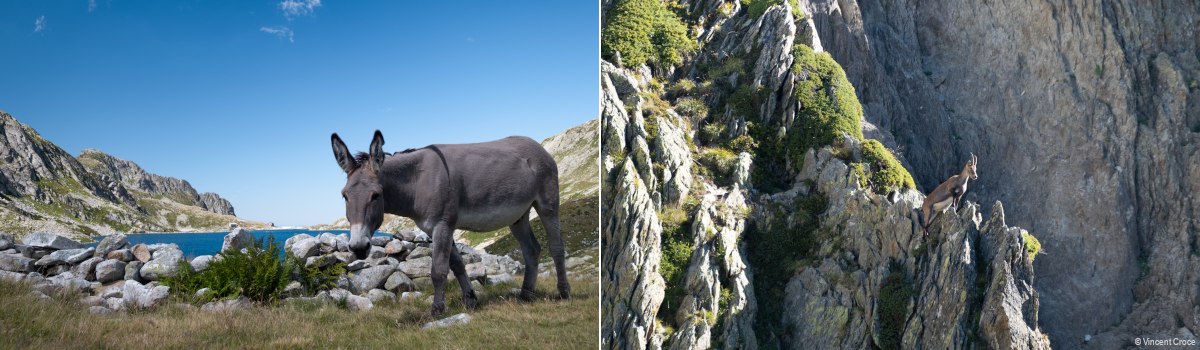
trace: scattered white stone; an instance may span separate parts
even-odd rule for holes
[[[395,293],[390,292],[380,289],[371,289],[367,294],[367,298],[373,303],[379,302],[383,300],[387,300],[392,302],[396,301],[396,297]]]
[[[224,237],[221,253],[226,253],[235,250],[237,250],[250,245],[254,242],[254,237],[250,232],[240,227],[234,229]]]
[[[109,315],[113,313],[114,311],[108,308],[101,306],[92,306],[88,309],[90,313],[94,314],[105,315]]]
[[[207,312],[230,312],[235,310],[252,308],[253,304],[251,300],[244,296],[240,296],[237,298],[210,302],[201,306],[200,310]]]
[[[417,299],[421,298],[424,294],[423,293],[418,291],[413,291],[415,292],[403,292],[400,297],[400,300]]]
[[[515,283],[515,279],[511,275],[507,273],[501,273],[503,274],[491,275],[487,275],[487,281],[489,285],[496,285],[504,283]]]
[[[472,318],[471,316],[465,313],[461,313],[441,320],[427,323],[423,327],[422,325],[422,330],[427,330],[435,328],[447,327],[452,325],[463,324],[467,324]]]
[[[346,265],[346,271],[355,271],[363,269],[372,265],[369,262],[364,260],[356,260]]]
[[[373,308],[373,304],[371,300],[367,298],[354,295],[347,295],[346,302],[349,309],[355,311],[362,311],[369,310]]]
[[[202,255],[196,257],[189,263],[193,270],[194,271],[202,271],[208,268],[213,259],[213,255]]]
[[[53,301],[53,299],[40,291],[34,290],[29,293],[29,295],[37,297],[43,300],[49,301]]]

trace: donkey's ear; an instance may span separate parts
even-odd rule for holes
[[[381,171],[385,157],[385,153],[381,150],[385,142],[381,131],[376,130],[370,147],[370,157],[373,171],[378,175]]]
[[[348,174],[354,170],[358,166],[344,143],[336,133],[332,133],[331,139],[333,152],[340,167]]]

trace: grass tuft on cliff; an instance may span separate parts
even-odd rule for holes
[[[608,20],[601,32],[601,56],[611,61],[615,52],[620,52],[623,65],[627,67],[637,67],[647,62],[656,63],[664,67],[679,64],[682,60],[682,55],[694,51],[698,45],[687,36],[687,29],[677,16],[658,1],[650,0],[619,0],[610,8]]]
[[[657,314],[664,323],[673,328],[677,326],[675,319],[676,314],[681,303],[687,293],[682,279],[686,273],[691,255],[695,249],[692,244],[691,223],[687,222],[664,224],[662,234],[662,247],[659,271],[665,282],[665,296]]]
[[[1023,232],[1022,235],[1025,249],[1028,254],[1030,262],[1033,262],[1039,252],[1041,248],[1041,244],[1039,240],[1035,237],[1027,232]]]
[[[744,235],[749,251],[750,266],[754,267],[754,287],[758,309],[754,328],[761,344],[769,344],[769,334],[786,334],[783,324],[781,326],[784,292],[788,279],[802,268],[811,262],[812,251],[819,246],[819,239],[816,233],[819,223],[818,217],[825,212],[828,206],[828,199],[821,194],[815,193],[803,198],[797,198],[797,208],[793,214],[797,221],[796,227],[790,228],[783,222],[787,217],[787,209],[778,205],[770,206],[766,209],[771,211],[771,226],[764,223],[746,225]]]
[[[880,327],[878,338],[880,342],[879,348],[885,350],[900,349],[908,314],[907,309],[908,303],[913,294],[911,283],[905,277],[902,266],[893,265],[892,271],[883,281],[880,287],[880,297],[878,314]]]
[[[869,179],[875,192],[880,194],[884,194],[901,187],[914,189],[915,185],[910,173],[904,168],[891,152],[878,141],[873,139],[867,139],[862,146],[862,160],[866,169],[856,169],[856,171],[866,170],[870,171]]]

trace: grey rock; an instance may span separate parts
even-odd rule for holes
[[[394,267],[399,267],[399,261],[395,258],[388,256],[389,257],[384,257],[371,260],[371,266],[390,265]]]
[[[372,265],[369,262],[364,260],[356,260],[346,265],[346,271],[355,271],[363,269]]]
[[[97,246],[95,252],[96,257],[106,258],[110,252],[122,249],[126,249],[130,246],[124,233],[118,232],[104,238]]]
[[[86,259],[94,257],[95,248],[86,247],[86,248],[59,250],[54,252],[40,259],[35,265],[40,266],[47,266],[57,264],[76,264]]]
[[[349,277],[351,281],[351,292],[362,293],[380,287],[395,271],[394,267],[386,265],[371,267],[349,273]]]
[[[293,297],[302,295],[304,293],[304,289],[301,283],[297,281],[291,281],[284,289],[282,293],[285,297]]]
[[[159,243],[155,244],[147,245],[147,249],[152,255],[152,260],[155,253],[156,255],[159,251],[171,249],[176,250],[180,250],[179,246],[174,243]]]
[[[40,259],[45,256],[50,254],[55,251],[54,249],[23,246],[20,250],[21,255],[35,260]]]
[[[144,263],[151,260],[152,256],[149,250],[145,244],[137,244],[130,248],[131,251],[137,260]]]
[[[311,238],[313,238],[313,236],[304,233],[300,233],[288,238],[284,244],[284,250],[288,252],[292,252],[294,244],[297,242]]]
[[[506,283],[515,283],[515,279],[511,275],[507,273],[501,273],[503,274],[491,275],[487,275],[487,283],[490,285],[494,285]]]
[[[388,256],[385,251],[382,247],[371,245],[368,255],[368,259],[375,259],[380,258]]]
[[[400,301],[412,299],[417,300],[421,299],[424,295],[422,292],[416,291],[412,291],[414,292],[403,292],[400,297]]]
[[[84,306],[93,306],[104,305],[105,302],[103,297],[98,296],[87,296],[79,299],[79,303]]]
[[[336,252],[331,254],[337,261],[342,263],[349,264],[357,259],[353,253],[347,252]]]
[[[179,262],[183,261],[183,255],[181,251],[177,249],[162,249],[154,253],[154,259],[147,263],[141,268],[140,273],[141,278],[152,281],[155,281],[165,277],[177,275],[180,271]]]
[[[427,256],[419,258],[410,259],[400,263],[398,269],[410,278],[429,277],[431,272],[432,257]]]
[[[29,293],[30,296],[33,296],[45,301],[53,301],[53,298],[52,298],[48,296],[44,293],[40,291],[34,290]]]
[[[100,297],[104,299],[117,298],[123,297],[123,289],[124,281],[119,281],[108,286],[100,290],[97,294]]]
[[[234,229],[228,234],[224,238],[221,250],[221,253],[226,253],[243,248],[248,247],[254,244],[254,237],[250,232],[240,227]]]
[[[208,269],[209,265],[213,260],[213,255],[202,255],[194,258],[189,264],[194,271],[202,271]]]
[[[153,308],[159,306],[169,298],[169,292],[170,288],[166,286],[157,286],[145,289],[143,294],[139,296],[139,306],[143,308]]]
[[[317,255],[320,247],[320,240],[316,238],[310,238],[306,239],[300,240],[292,244],[290,252],[299,259],[305,259]]]
[[[685,121],[672,110],[665,114],[658,117],[658,134],[654,142],[655,153],[657,157],[656,164],[663,166],[663,182],[665,194],[665,203],[675,204],[688,197],[692,182],[691,167],[694,161],[686,137],[686,133],[690,132]]]
[[[108,253],[104,258],[119,260],[125,262],[129,262],[135,260],[134,254],[128,249],[119,249]]]
[[[125,308],[125,302],[123,298],[119,297],[115,297],[113,298],[109,298],[105,300],[105,306],[111,310],[117,311]]]
[[[371,237],[370,240],[371,245],[376,246],[383,247],[387,245],[392,239],[392,237],[388,236],[377,235]]]
[[[601,342],[603,347],[644,349],[661,340],[653,340],[654,335],[660,333],[655,317],[665,294],[665,284],[658,270],[661,257],[661,234],[662,228],[646,185],[652,182],[642,180],[632,160],[628,159],[617,167],[617,179],[605,179],[612,182],[613,203],[603,222],[603,240],[609,242],[623,242],[623,249],[604,249],[602,263],[605,268],[601,282]]]
[[[48,276],[53,276],[62,274],[70,271],[72,267],[68,265],[62,264],[58,264],[60,265],[55,265],[51,266],[47,269],[44,270]]]
[[[430,330],[430,329],[447,327],[460,324],[466,324],[473,320],[471,316],[465,313],[461,313],[444,319],[427,323],[422,326],[422,330]]]
[[[143,262],[139,261],[132,261],[127,264],[125,270],[124,279],[128,281],[142,281],[140,271],[144,264]]]
[[[15,247],[15,245],[12,241],[8,240],[0,239],[0,251],[8,250],[11,249]]]
[[[12,282],[20,282],[25,280],[26,276],[25,274],[3,270],[0,270],[0,280],[4,280]]]
[[[333,265],[340,261],[332,254],[325,254],[325,255],[310,257],[307,259],[305,265],[308,268],[319,267],[323,268]]]
[[[364,311],[369,310],[373,308],[373,304],[371,300],[365,297],[354,295],[348,295],[346,298],[346,303],[348,308],[352,311]]]
[[[95,277],[96,281],[103,283],[120,280],[123,280],[125,273],[125,269],[128,264],[118,260],[107,260],[98,263],[95,268]]]
[[[373,303],[377,303],[385,300],[389,302],[396,302],[396,296],[394,293],[379,289],[372,289],[367,293],[366,297]]]
[[[105,315],[109,315],[113,313],[114,311],[103,306],[92,306],[88,309],[90,313],[94,314]]]
[[[105,260],[102,258],[96,257],[92,257],[71,268],[71,272],[76,276],[89,281],[96,281],[95,269],[98,264]]]
[[[62,288],[63,290],[73,292],[82,292],[91,287],[91,283],[83,279],[74,276],[68,272],[48,278],[46,279],[50,282]]]
[[[239,296],[238,298],[216,301],[203,304],[200,309],[205,312],[215,313],[230,312],[238,310],[248,310],[252,308],[253,304],[251,300],[244,296]]]
[[[427,257],[431,256],[431,249],[427,247],[414,247],[407,257],[408,260],[418,259],[423,257]]]
[[[421,231],[415,228],[406,228],[397,231],[393,233],[393,237],[404,241],[413,242]]]
[[[431,242],[429,235],[422,231],[416,234],[412,240],[412,242],[419,243],[426,243]]]
[[[27,272],[36,270],[35,264],[36,260],[26,257],[18,255],[0,254],[0,270],[15,272]]]
[[[383,289],[390,291],[397,291],[402,292],[415,290],[416,286],[410,278],[401,271],[394,271],[387,279],[384,284]]]
[[[385,253],[389,255],[401,254],[407,251],[404,241],[398,240],[393,239],[387,243],[384,247]]]
[[[334,235],[336,243],[336,250],[342,252],[349,252],[349,236],[344,233],[342,234]]]
[[[22,238],[22,242],[27,246],[39,248],[44,248],[56,250],[75,249],[87,248],[83,244],[77,241],[51,233],[43,232],[35,232]]]
[[[205,287],[198,290],[197,291],[194,295],[194,296],[198,298],[206,296],[206,295],[212,291],[210,288]]]

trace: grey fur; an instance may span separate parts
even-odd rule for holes
[[[547,234],[548,244],[556,269],[560,296],[567,299],[570,293],[565,264],[566,257],[559,226],[558,170],[554,159],[539,143],[527,137],[515,136],[495,141],[469,144],[441,144],[387,155],[382,151],[383,137],[377,129],[367,158],[355,161],[336,133],[331,136],[335,158],[349,177],[342,192],[346,202],[346,217],[351,227],[351,248],[361,259],[369,246],[369,237],[382,223],[383,213],[389,213],[411,218],[422,231],[432,233],[432,276],[435,292],[431,313],[437,315],[445,311],[444,294],[448,271],[453,271],[463,292],[464,303],[473,309],[477,300],[453,241],[453,229],[486,232],[508,226],[519,243],[525,260],[525,277],[520,297],[529,300],[536,285],[540,247],[529,226],[529,208],[537,210]]]

